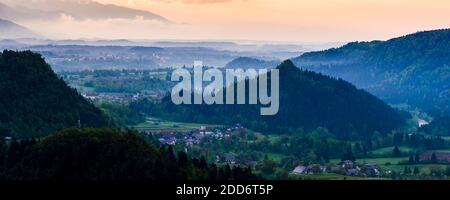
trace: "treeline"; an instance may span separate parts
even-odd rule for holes
[[[10,51],[3,51],[0,56],[0,137],[6,137],[10,136],[20,138],[39,137],[58,130],[69,127],[99,127],[108,126],[108,119],[100,110],[86,100],[74,89],[67,86],[65,82],[57,77],[50,67],[40,55],[29,51],[20,52]]]
[[[66,180],[70,181],[77,180],[132,180],[147,181],[158,180],[162,181],[193,180],[251,180],[260,178],[252,174],[251,168],[210,165],[206,163],[205,158],[190,158],[183,152],[174,153],[171,147],[158,146],[144,139],[132,131],[122,131],[114,129],[67,129],[51,135],[40,141],[34,139],[18,140],[14,139],[10,141],[0,140],[0,180]]]
[[[413,134],[412,134],[397,133],[393,135],[393,145],[395,146],[399,146],[403,145],[418,149],[427,150],[433,150],[450,148],[450,144],[443,138],[440,136],[429,136],[417,133]]]
[[[134,125],[136,125],[140,123],[145,122],[145,116],[138,111],[134,110],[130,108],[128,103],[120,103],[101,101],[95,101],[94,104],[99,108],[108,116],[111,121],[110,124],[113,124],[118,126],[123,127]]]
[[[402,125],[408,116],[400,113],[372,95],[355,87],[346,81],[338,80],[312,72],[299,69],[290,61],[286,61],[277,67],[280,71],[280,104],[279,112],[273,116],[260,116],[260,108],[265,105],[174,105],[168,95],[160,102],[145,100],[131,104],[132,109],[144,112],[152,116],[156,116],[178,121],[225,124],[229,125],[239,123],[250,129],[267,133],[275,133],[282,134],[295,132],[300,129],[307,131],[313,130],[319,127],[324,127],[339,138],[344,139],[358,139],[371,136],[375,132],[386,134]]]
[[[168,80],[163,79],[159,78],[154,78],[146,76],[141,77],[116,78],[105,77],[101,77],[93,78],[92,80],[85,82],[83,86],[88,87],[92,87],[96,92],[105,93],[137,93],[145,91],[157,92],[162,93],[168,91],[174,84]]]

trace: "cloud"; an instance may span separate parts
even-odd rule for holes
[[[198,29],[189,25],[167,23],[156,20],[151,20],[140,17],[136,17],[132,19],[97,19],[77,20],[72,16],[63,14],[58,19],[50,21],[46,20],[29,21],[23,24],[40,34],[52,39],[84,39],[88,38],[107,39],[157,39],[162,37],[167,38],[194,37],[198,33]]]
[[[179,2],[177,3],[194,4],[208,4],[221,3],[235,1],[233,0],[152,0],[155,1],[160,1],[170,3]]]

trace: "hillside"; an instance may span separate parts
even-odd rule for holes
[[[280,62],[278,61],[272,60],[274,61],[267,61],[254,58],[246,57],[241,57],[234,59],[228,63],[227,63],[225,67],[228,68],[239,68],[246,69],[251,68],[258,69],[263,68],[261,69],[268,68],[273,68],[277,66]]]
[[[28,29],[11,21],[0,19],[0,39],[8,39],[27,38],[38,38],[40,37]]]
[[[32,140],[11,141],[11,145],[4,145],[2,138],[0,142],[0,148],[5,151],[0,151],[0,160],[8,162],[0,162],[0,180],[12,180],[67,181],[153,181],[198,180],[254,180],[260,178],[252,174],[251,169],[239,167],[209,165],[204,158],[190,158],[183,152],[176,153],[169,147],[159,147],[132,131],[120,131],[116,129],[92,129],[66,129],[50,135],[40,141]]]
[[[431,122],[431,123],[424,126],[420,127],[419,131],[422,131],[426,133],[431,135],[444,136],[450,136],[450,116],[439,116]]]
[[[340,48],[336,48],[318,52],[307,53],[294,59],[293,62],[299,67],[337,77],[342,78],[358,86],[366,89],[381,98],[391,103],[405,103],[425,109],[430,110],[449,110],[450,94],[450,56],[450,29],[421,32],[385,41],[359,42],[350,43]]]
[[[152,115],[177,120],[210,123],[232,124],[240,123],[251,129],[268,133],[280,133],[295,132],[301,130],[307,131],[320,127],[324,127],[340,138],[358,138],[369,136],[376,131],[383,133],[387,133],[401,125],[406,118],[380,100],[368,93],[355,87],[344,80],[338,80],[309,71],[304,71],[298,68],[290,61],[286,61],[277,67],[280,71],[280,108],[278,114],[271,116],[260,116],[260,105],[189,105],[177,106],[172,103],[169,96],[160,103],[153,103],[145,101],[133,105],[134,109],[148,112]]]
[[[3,51],[0,55],[0,94],[2,98],[0,98],[0,135],[4,136],[27,137],[31,137],[42,136],[57,130],[68,127],[74,127],[78,126],[80,121],[81,126],[86,127],[98,127],[107,125],[107,120],[103,113],[77,93],[75,89],[69,88],[63,80],[59,79],[40,55],[27,51],[23,52],[7,51]]]

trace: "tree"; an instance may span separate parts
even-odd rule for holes
[[[415,163],[420,163],[420,158],[419,154],[416,153],[415,156]]]
[[[354,156],[352,151],[351,146],[349,146],[344,154],[341,159],[342,161],[347,160],[354,161],[356,160]]]
[[[261,169],[263,173],[268,174],[273,174],[274,172],[274,171],[276,164],[273,160],[264,160],[262,165],[262,169]]]
[[[364,153],[361,143],[357,142],[356,144],[355,142],[354,149],[355,153],[357,156],[361,156],[362,154],[364,157]]]
[[[437,163],[438,161],[435,153],[433,151],[431,158],[431,162],[433,163]]]
[[[398,147],[399,146],[395,146],[394,150],[393,148],[393,154],[392,152],[393,156],[394,157],[400,157],[401,156],[401,152]]]
[[[410,167],[405,166],[404,169],[404,174],[407,174],[405,175],[410,174],[412,173],[412,172]]]
[[[180,167],[184,167],[188,166],[188,157],[186,153],[182,151],[181,151],[179,152],[178,153],[178,164]]]
[[[411,164],[415,163],[415,161],[413,156],[412,153],[409,157],[408,163]]]
[[[217,166],[209,166],[204,159],[191,159],[183,152],[179,153],[176,159],[171,148],[158,148],[140,135],[133,131],[123,131],[115,129],[89,129],[67,129],[53,134],[38,142],[32,139],[13,140],[6,148],[6,156],[0,152],[0,158],[8,158],[7,165],[0,166],[0,180],[6,178],[10,180],[44,180],[67,181],[88,181],[92,180],[101,181],[152,181],[159,180],[163,181],[198,180],[253,180],[257,178],[250,170],[236,167],[231,170],[229,166],[217,168]],[[7,177],[2,176],[7,173]]]
[[[279,168],[278,167],[275,171],[275,175],[278,180],[287,180],[289,178],[289,174],[287,170]]]
[[[414,168],[414,172],[413,170],[414,175],[418,175],[420,173],[420,169],[416,166]]]
[[[446,167],[445,174],[448,176],[450,176],[450,167],[448,164]]]

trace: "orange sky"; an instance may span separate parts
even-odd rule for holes
[[[204,39],[253,40],[288,41],[344,41],[386,39],[418,31],[450,27],[450,0],[445,0],[94,0],[103,3],[110,3],[155,12],[177,23],[168,27],[159,26],[154,30],[148,26],[148,33],[141,27],[134,29],[130,25],[128,29],[129,33],[119,30],[110,36],[113,38],[118,37],[141,38],[164,39]],[[96,33],[102,37],[108,36],[106,34]],[[79,22],[75,22],[70,26],[74,26]],[[87,30],[85,37],[89,37]],[[100,26],[92,24],[92,27]]]

